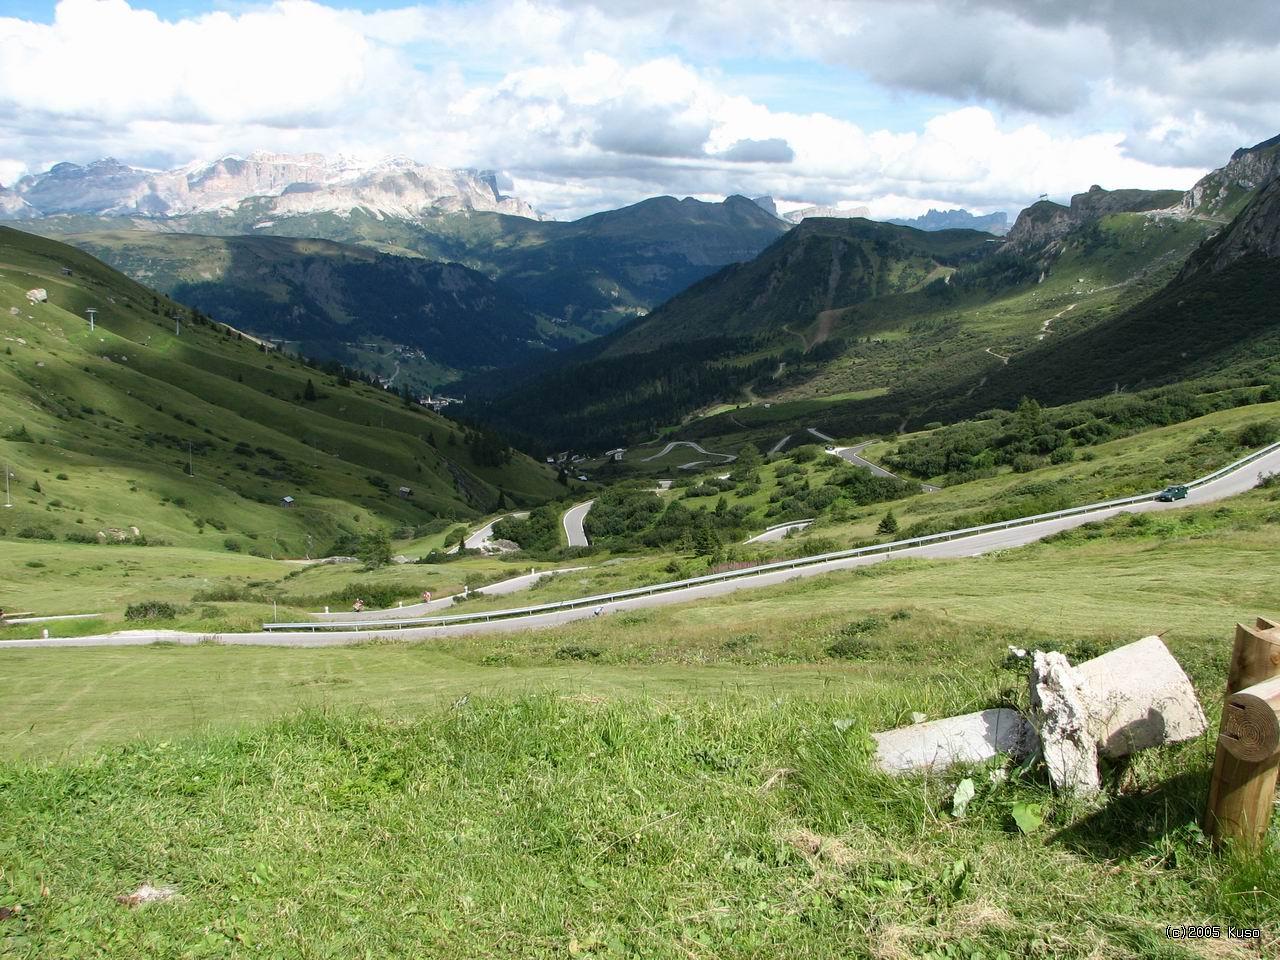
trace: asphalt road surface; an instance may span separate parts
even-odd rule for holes
[[[595,501],[590,500],[570,508],[564,513],[562,522],[567,538],[569,547],[585,547],[589,545],[583,524],[586,516],[591,509]]]
[[[468,549],[480,549],[484,543],[492,540],[494,525],[507,516],[519,518],[523,518],[529,515],[527,511],[514,513],[497,518],[464,539],[464,546]]]
[[[402,606],[359,612],[349,611],[310,614],[314,619],[326,623],[350,621],[391,620],[427,616],[452,606],[456,595],[450,595]],[[509,594],[530,588],[543,577],[588,569],[582,566],[568,568],[548,569],[511,578],[470,591],[472,595],[496,596]]]
[[[950,558],[980,555],[987,552],[1024,545],[1058,532],[1123,513],[1139,513],[1171,510],[1212,502],[1252,489],[1263,475],[1280,471],[1280,451],[1276,451],[1193,491],[1187,499],[1171,503],[1148,501],[1122,507],[1105,507],[1074,515],[895,551],[890,554],[862,555],[831,560],[803,567],[772,571],[601,604],[606,612],[683,603],[881,562],[889,557]],[[423,640],[444,636],[507,632],[553,626],[591,617],[593,608],[559,610],[513,619],[386,631],[280,632],[265,631],[206,635],[173,631],[139,630],[84,637],[0,641],[0,648],[144,645],[159,641],[187,644],[212,641],[230,644],[296,646],[338,646],[385,636],[404,641]]]
[[[749,544],[753,543],[777,541],[782,539],[794,530],[804,529],[812,523],[813,519],[807,519],[774,525],[762,533],[748,539],[744,543]]]
[[[647,462],[661,458],[675,448],[681,446],[689,447],[704,455],[722,458],[727,463],[737,459],[735,455],[724,454],[706,450],[699,443],[691,441],[673,441],[666,444],[662,451],[651,456],[644,458],[642,462]]]
[[[828,452],[840,457],[853,465],[869,469],[874,475],[887,478],[900,479],[894,474],[882,467],[862,457],[860,452],[876,441],[866,441],[861,443],[846,447],[836,447]],[[929,484],[921,484],[922,489],[928,492],[936,492],[939,488]]]

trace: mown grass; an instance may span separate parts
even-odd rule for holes
[[[1204,743],[1168,751],[1112,774],[1107,807],[1084,808],[1050,797],[1035,772],[1010,771],[1002,782],[976,770],[977,797],[962,820],[951,815],[949,799],[960,773],[928,781],[892,781],[867,769],[868,701],[857,696],[608,701],[540,695],[463,699],[408,722],[317,710],[230,735],[143,743],[70,763],[0,766],[4,810],[0,898],[24,909],[0,928],[0,944],[14,956],[541,957],[1176,957],[1196,955],[1164,936],[1164,925],[1188,919],[1263,928],[1272,939],[1280,916],[1268,879],[1280,865],[1274,853],[1252,861],[1211,855],[1192,828],[1206,784]],[[132,909],[115,902],[144,882],[173,885],[174,899]],[[1012,803],[1040,803],[1047,826],[1023,837],[1010,820]]]
[[[710,601],[614,615],[553,630],[332,649],[176,647],[5,651],[0,683],[0,903],[24,908],[0,925],[0,951],[16,956],[278,957],[1093,957],[1272,956],[1280,945],[1279,853],[1252,858],[1211,854],[1196,824],[1205,795],[1215,733],[1108,769],[1100,802],[1080,805],[1052,795],[1037,767],[960,770],[922,780],[891,781],[868,770],[866,733],[907,723],[916,710],[933,717],[1026,700],[1024,674],[1006,659],[1008,645],[1062,648],[1077,660],[1162,628],[1215,720],[1235,620],[1279,615],[1280,575],[1271,561],[1280,508],[1272,488],[1217,505],[1093,525],[1029,548],[945,563],[902,561]],[[1191,921],[1262,928],[1265,945],[1167,941],[1164,925]],[[176,899],[129,909],[114,900],[145,882],[175,886]],[[1024,836],[1011,818],[1013,803],[1038,804],[1045,825]],[[950,797],[963,776],[973,776],[977,796],[962,819],[952,816]]]

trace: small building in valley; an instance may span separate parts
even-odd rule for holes
[[[292,496],[286,496],[280,499],[280,506],[288,508],[296,506],[296,499]]]

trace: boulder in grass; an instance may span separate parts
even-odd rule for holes
[[[1194,739],[1205,732],[1208,723],[1189,679],[1158,636],[1150,636],[1073,667],[1061,653],[1035,653],[1031,689],[1033,715],[1051,780],[1056,788],[1076,796],[1094,796],[1100,787],[1097,765],[1098,757],[1120,758],[1145,749]]]
[[[876,743],[875,766],[882,771],[891,774],[906,774],[925,771],[939,772],[959,763],[981,763],[1004,753],[1019,761],[1036,751],[1037,737],[1034,728],[1019,711],[1006,708],[996,708],[955,717],[920,723],[872,735]]]

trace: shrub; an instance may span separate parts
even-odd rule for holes
[[[20,529],[17,533],[17,537],[21,539],[50,540],[55,540],[55,534],[46,528],[28,527]]]
[[[1246,425],[1239,430],[1236,435],[1236,441],[1239,446],[1248,447],[1261,447],[1272,443],[1280,437],[1280,425],[1272,421],[1258,421]]]
[[[880,521],[877,527],[877,533],[881,535],[889,535],[897,532],[899,528],[898,522],[892,510],[889,510]]]
[[[597,660],[601,655],[601,651],[597,649],[575,645],[567,645],[558,649],[554,655],[557,660]]]
[[[1012,461],[1011,465],[1014,472],[1021,473],[1025,473],[1033,471],[1038,465],[1036,458],[1028,454],[1018,454]]]
[[[838,639],[826,647],[826,651],[830,657],[840,659],[866,659],[874,652],[874,646],[863,636],[846,636]]]
[[[125,613],[125,620],[136,621],[167,620],[175,618],[181,610],[175,605],[168,602],[152,600],[129,604]]]

